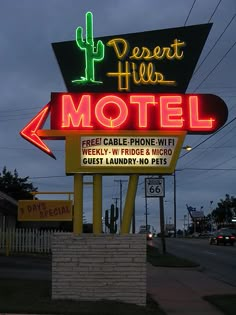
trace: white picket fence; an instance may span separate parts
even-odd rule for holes
[[[19,252],[32,253],[51,253],[51,238],[54,232],[60,232],[57,230],[48,230],[26,229],[11,229],[1,230],[0,228],[0,252],[16,252],[21,253]]]

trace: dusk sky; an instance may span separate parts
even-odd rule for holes
[[[186,203],[200,210],[202,206],[207,215],[227,193],[236,197],[236,119],[236,86],[235,80],[236,66],[236,0],[171,0],[167,1],[157,0],[80,0],[44,0],[40,1],[28,0],[0,0],[0,89],[1,93],[0,110],[0,147],[1,151],[0,170],[5,166],[11,171],[17,170],[21,178],[27,176],[40,191],[73,191],[73,179],[65,175],[65,158],[64,141],[45,141],[56,156],[56,161],[19,136],[20,130],[35,116],[50,99],[50,93],[67,91],[50,43],[75,40],[75,29],[79,26],[85,26],[85,15],[87,11],[92,11],[94,19],[94,36],[98,37],[171,28],[208,23],[214,23],[211,30],[186,93],[209,93],[217,95],[223,99],[227,105],[229,113],[227,125],[208,140],[209,136],[188,135],[183,143],[197,148],[187,154],[182,149],[176,168],[177,196],[177,228],[182,228],[184,215],[187,214]],[[128,176],[105,176],[103,180],[103,210],[108,209],[115,198],[119,198],[120,190],[118,180],[123,179],[123,205],[125,199]],[[144,176],[140,176],[136,200],[136,220],[137,228],[145,222]],[[166,176],[165,219],[173,223],[173,176]],[[149,198],[148,203],[148,223],[159,231],[159,199]],[[92,186],[84,186],[84,210],[87,221],[91,223],[92,195]],[[90,181],[92,177],[86,176],[84,181]],[[48,199],[53,197],[39,196]]]

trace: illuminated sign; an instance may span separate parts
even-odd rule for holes
[[[137,173],[142,174],[171,173],[174,171],[175,165],[185,137],[186,132],[157,132],[149,131],[145,132],[141,131],[138,136],[135,132],[122,131],[109,135],[102,131],[91,134],[81,131],[79,136],[74,135],[68,136],[66,143],[66,174],[83,173],[91,173],[114,174],[120,173],[125,174]]]
[[[199,134],[204,133],[211,133],[222,127],[227,119],[228,112],[227,107],[223,100],[214,95],[208,94],[165,94],[123,93],[104,94],[100,93],[52,93],[51,101],[22,129],[21,134],[24,138],[32,143],[54,158],[54,155],[43,141],[39,134],[41,129],[49,114],[51,115],[51,131],[62,131],[54,136],[46,136],[42,138],[49,139],[54,138],[59,139],[63,139],[72,132],[79,134],[83,131],[91,132],[102,130],[111,132],[119,130],[134,131],[135,135],[139,135],[140,131],[180,131]]]
[[[227,108],[223,100],[214,95],[206,94],[184,94],[212,25],[206,24],[169,29],[149,31],[146,32],[94,38],[93,17],[92,12],[86,12],[85,27],[80,26],[76,29],[74,41],[54,43],[52,45],[64,79],[67,89],[71,93],[52,93],[50,102],[24,127],[20,133],[23,137],[51,156],[55,158],[49,147],[44,143],[43,139],[66,139],[67,143],[72,135],[80,139],[82,131],[90,135],[102,131],[112,136],[117,131],[132,132],[132,136],[140,136],[142,132],[152,132],[156,134],[160,132],[174,132],[205,134],[214,132],[225,124],[228,115]],[[50,114],[50,130],[43,132],[42,127]],[[101,166],[108,167],[103,164],[108,160],[103,160]],[[130,136],[126,132],[125,137]]]
[[[72,201],[66,200],[18,200],[18,221],[72,221]]]
[[[143,46],[141,47],[135,46],[130,53],[130,50],[128,41],[122,38],[116,38],[107,42],[107,46],[113,48],[118,61],[117,64],[117,72],[108,72],[106,76],[117,78],[118,84],[117,89],[120,91],[130,91],[131,84],[139,86],[144,85],[148,85],[177,86],[177,80],[167,80],[162,72],[156,71],[154,61],[169,60],[181,60],[184,56],[183,48],[186,43],[174,38],[173,42],[167,47],[162,47],[157,45],[153,50]]]
[[[96,48],[94,44],[93,31],[93,17],[91,12],[86,13],[86,38],[87,39],[83,40],[83,31],[82,27],[78,27],[76,30],[76,41],[78,48],[84,51],[85,57],[85,76],[78,79],[72,80],[72,83],[77,84],[84,84],[88,83],[99,84],[103,82],[99,81],[95,81],[95,72],[94,67],[96,62],[102,61],[104,57],[104,45],[102,41],[100,39],[97,43]]]
[[[198,60],[212,24],[206,24],[176,28],[113,36],[109,36],[97,38],[93,38],[93,16],[91,12],[86,13],[86,25],[84,31],[81,26],[77,28],[75,34],[75,41],[53,43],[52,46],[62,73],[68,92],[118,92],[139,92],[184,93],[186,89]]]
[[[64,93],[52,93],[51,106],[51,129],[56,130],[155,130],[177,130],[186,131],[190,133],[210,133],[215,131],[224,124],[227,118],[227,108],[223,100],[218,97],[213,95],[195,94],[138,94],[120,93],[114,94],[86,93],[87,94],[77,93],[72,94]]]

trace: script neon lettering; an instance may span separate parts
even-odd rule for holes
[[[186,43],[177,39],[174,39],[170,46],[166,46],[162,47],[157,45],[152,50],[145,46],[140,47],[136,46],[132,49],[131,54],[128,41],[122,38],[117,38],[111,40],[107,42],[107,46],[112,47],[117,58],[118,59],[117,70],[116,72],[108,72],[107,75],[109,77],[116,77],[118,82],[118,91],[130,91],[130,81],[137,85],[176,85],[176,80],[167,80],[164,74],[160,72],[156,71],[154,61],[158,60],[162,60],[165,58],[168,60],[181,60],[184,56],[183,48]],[[136,63],[136,61],[144,61],[140,63]]]
[[[138,95],[134,95],[130,97],[130,103],[138,103],[138,126],[141,128],[146,128],[147,126],[148,121],[147,112],[147,108],[150,103],[155,105],[155,97],[151,95],[143,96]]]
[[[190,128],[193,129],[209,129],[209,130],[213,128],[213,123],[214,119],[211,118],[207,119],[199,119],[199,111],[198,96],[190,96],[189,99],[189,110],[190,116],[189,114]]]
[[[124,91],[129,91],[130,87],[130,79],[132,79],[134,84],[139,85],[144,84],[142,85],[146,85],[150,84],[153,85],[157,84],[164,85],[176,85],[176,81],[166,80],[165,79],[164,75],[160,72],[155,71],[154,65],[152,63],[144,64],[146,63],[142,63],[138,66],[138,70],[136,64],[132,62],[131,65],[131,71],[130,68],[130,63],[127,61],[125,61],[123,70],[123,63],[119,61],[118,64],[118,71],[116,72],[111,72],[107,73],[107,76],[112,77],[117,77],[118,79],[118,89],[119,91],[126,90]]]
[[[91,96],[89,95],[83,95],[80,100],[78,106],[76,107],[72,98],[70,95],[63,95],[62,98],[62,128],[66,128],[71,126],[75,127],[79,127],[80,126],[84,128],[89,128],[93,127],[91,124]]]
[[[99,123],[105,127],[110,128],[116,128],[123,124],[126,120],[128,115],[128,109],[126,103],[120,98],[116,96],[106,96],[100,99],[97,103],[95,109],[95,115]],[[119,113],[117,117],[116,118],[108,117],[104,114],[105,107],[111,105],[114,109],[114,105],[119,108]]]
[[[182,103],[182,97],[180,96],[161,96],[160,99],[160,126],[166,128],[182,128],[183,126],[183,117],[182,119],[183,112],[182,108],[177,106],[173,107],[174,104],[177,105]]]
[[[147,47],[144,46],[140,48],[141,47],[135,46],[132,50],[132,52],[128,59],[142,60],[140,59],[149,60],[154,60],[152,59],[161,60],[167,58],[168,60],[172,60],[175,59],[180,60],[183,58],[184,54],[182,50],[181,49],[185,46],[185,42],[181,41],[177,39],[174,39],[172,44],[168,47],[166,46],[162,47],[160,46],[156,46],[152,51]],[[107,46],[113,47],[116,55],[118,59],[122,59],[127,56],[127,55],[129,51],[129,45],[127,41],[125,39],[121,38],[117,38],[111,40],[107,42]]]
[[[135,84],[153,84],[151,85],[157,84],[170,85],[174,85],[177,83],[174,81],[169,81],[165,80],[163,74],[159,72],[156,72],[154,67],[153,63],[147,63],[149,64],[141,63],[140,65],[137,72],[135,63],[132,63],[132,68],[133,80]]]
[[[113,39],[107,42],[107,46],[113,46],[114,50],[115,53],[118,59],[122,59],[126,56],[128,49],[128,43],[125,39],[121,38],[115,38],[117,39]],[[121,44],[121,48],[120,46]]]

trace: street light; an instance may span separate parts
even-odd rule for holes
[[[187,151],[191,151],[192,149],[192,147],[188,145],[187,145],[181,149],[185,149]]]
[[[174,178],[174,236],[176,239],[176,169],[173,174]],[[188,151],[190,151],[192,150],[192,147],[188,145],[185,146],[181,148]]]

